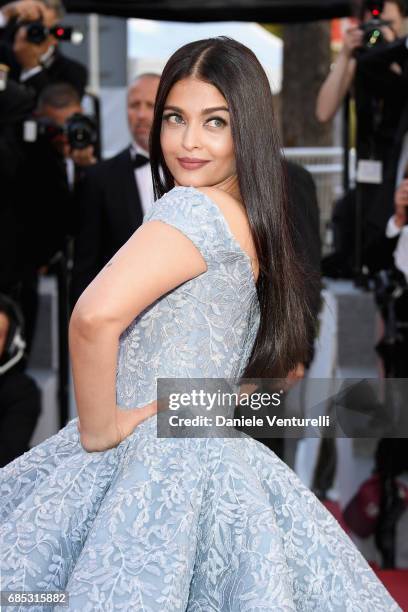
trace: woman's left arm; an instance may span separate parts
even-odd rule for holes
[[[160,297],[181,284],[207,271],[206,262],[193,242],[177,229],[159,220],[153,220],[142,225],[97,276],[80,297],[73,311],[69,327],[69,342],[76,402],[80,425],[81,442],[86,450],[104,450],[117,445],[123,436],[120,420],[120,412],[116,405],[116,370],[120,335],[141,312]],[[134,425],[126,419],[127,435],[142,419],[143,409],[131,410]],[[147,416],[153,412],[147,409]]]

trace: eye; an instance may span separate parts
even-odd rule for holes
[[[213,117],[209,119],[208,119],[206,123],[206,125],[208,125],[211,127],[219,128],[223,127],[227,125],[227,123],[223,118],[219,117]]]
[[[182,117],[180,114],[176,113],[169,113],[163,116],[163,120],[171,124],[173,124],[180,125],[183,121]]]

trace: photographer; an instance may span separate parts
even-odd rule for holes
[[[360,71],[374,90],[381,87],[387,91],[386,103],[382,113],[384,117],[377,136],[377,155],[382,156],[384,169],[382,185],[376,189],[374,195],[365,207],[366,212],[364,221],[365,229],[365,237],[363,246],[370,269],[374,271],[392,266],[392,256],[393,250],[390,246],[390,242],[384,239],[385,228],[394,208],[394,194],[404,179],[405,171],[408,161],[408,136],[408,38],[404,37],[385,47],[371,52],[366,58],[362,58]],[[391,65],[395,68],[392,72],[387,68]]]
[[[87,70],[83,65],[63,55],[58,49],[59,41],[52,28],[58,24],[64,15],[63,5],[60,0],[20,0],[6,5],[0,10],[0,25],[4,26],[2,35],[3,45],[0,49],[0,61],[10,66],[10,77],[21,82],[35,90],[37,95],[49,84],[59,82],[70,83],[82,98],[87,81]]]
[[[80,179],[83,168],[96,163],[94,145],[97,136],[95,127],[92,133],[92,121],[82,115],[82,109],[78,92],[71,85],[62,83],[47,86],[40,95],[35,113],[34,126],[37,132],[37,138],[26,144],[25,162],[20,174],[19,199],[25,236],[23,246],[26,269],[21,300],[27,331],[27,342],[30,349],[34,332],[37,308],[37,271],[46,269],[57,252],[66,250],[68,237],[73,234],[76,221],[75,197],[76,187]],[[88,145],[88,137],[94,143]]]
[[[386,266],[390,258],[377,246],[382,239],[392,203],[392,198],[387,199],[382,184],[388,172],[395,138],[407,98],[406,62],[408,55],[404,51],[405,39],[400,39],[406,7],[402,0],[388,0],[383,3],[369,0],[363,5],[369,10],[365,13],[364,28],[354,32],[354,45],[352,53],[349,45],[348,53],[350,73],[353,78],[353,91],[355,99],[357,125],[356,142],[358,164],[357,171],[358,188],[350,191],[335,204],[332,217],[335,252],[323,260],[323,273],[328,276],[352,277],[359,274],[364,264],[372,273]],[[318,106],[322,110],[322,100],[326,105],[326,112],[330,101],[328,94],[329,76],[319,93]],[[340,105],[341,97],[335,97],[332,91],[330,112],[335,112],[334,98]]]
[[[50,142],[58,153],[66,159],[70,159],[80,167],[85,167],[96,163],[95,150],[97,138],[96,126],[92,120],[84,115],[79,95],[75,89],[68,83],[58,83],[49,86],[42,92],[38,100],[35,114],[37,118],[45,120],[44,125],[49,128],[56,127],[55,132],[49,132]],[[83,129],[88,132],[81,135],[83,139],[87,138],[92,142],[80,141],[72,141],[71,127],[73,118],[82,120]],[[68,128],[67,132],[62,128]]]
[[[35,112],[37,136],[34,142],[26,144],[27,156],[25,172],[27,200],[32,200],[34,195],[42,204],[41,209],[43,214],[39,216],[35,213],[38,229],[41,235],[41,250],[37,254],[37,265],[44,265],[62,245],[62,239],[71,232],[72,224],[76,221],[73,209],[75,189],[81,175],[82,168],[95,164],[96,126],[90,137],[92,143],[72,141],[72,137],[86,137],[85,128],[93,129],[91,120],[84,116],[77,91],[69,84],[59,83],[47,87],[40,95]],[[78,129],[78,121],[82,122]],[[71,125],[74,129],[73,135]]]
[[[316,116],[319,122],[324,123],[332,119],[340,107],[347,93],[352,86],[357,66],[356,51],[364,46],[364,31],[363,26],[372,20],[372,14],[369,8],[372,3],[368,0],[364,3],[356,26],[347,29],[344,36],[343,46],[331,71],[320,88],[316,104]],[[381,31],[385,41],[390,42],[401,36],[403,29],[403,22],[405,14],[405,6],[403,0],[385,0],[380,16],[381,20],[389,22],[389,26],[382,26]]]
[[[40,392],[35,382],[22,370],[21,362],[24,352],[24,341],[22,337],[22,331],[23,323],[21,314],[16,304],[6,296],[0,294],[0,467],[4,466],[28,450],[28,446],[36,425],[41,409],[41,399]]]
[[[368,50],[360,50],[357,56],[356,83],[357,151],[358,159],[376,159],[386,165],[402,113],[408,99],[408,53],[406,43],[406,38],[396,38],[398,31],[393,41],[386,37],[373,48]]]

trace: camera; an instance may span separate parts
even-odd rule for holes
[[[360,25],[358,28],[364,32],[363,41],[363,47],[370,49],[376,47],[385,42],[384,36],[381,31],[381,27],[390,26],[390,21],[379,19],[384,7],[384,0],[366,0],[363,8],[371,13],[371,19]]]
[[[386,26],[390,26],[391,21],[376,19],[372,19],[365,23],[360,25],[359,28],[364,32],[363,41],[363,46],[368,49],[376,47],[385,42],[385,40],[380,28]]]
[[[83,34],[79,31],[70,26],[65,26],[58,24],[48,28],[43,25],[41,21],[36,21],[34,22],[27,22],[24,24],[26,29],[26,37],[28,42],[39,45],[43,43],[49,35],[54,36],[57,40],[70,42],[74,44],[80,44],[83,39]]]
[[[65,131],[71,148],[76,149],[84,149],[91,145],[95,145],[97,143],[98,133],[96,124],[92,118],[86,115],[80,113],[76,113],[68,119],[65,125]]]
[[[24,133],[23,137],[25,142],[34,142],[41,138],[51,142],[57,138],[65,136],[72,149],[84,149],[91,145],[96,145],[98,138],[98,132],[96,123],[92,117],[79,113],[74,113],[66,122],[63,126],[61,126],[49,119],[43,118],[26,121],[24,125]]]

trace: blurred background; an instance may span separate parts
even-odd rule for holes
[[[231,36],[251,48],[262,64],[270,81],[286,167],[298,251],[321,276],[321,285],[307,296],[318,313],[319,327],[311,331],[315,348],[302,372],[302,380],[285,401],[287,414],[304,414],[304,399],[318,380],[325,388],[326,413],[330,414],[335,380],[408,380],[407,238],[408,172],[408,64],[406,6],[404,0],[367,1],[303,0],[189,0],[182,3],[165,0],[148,3],[139,1],[20,0],[0,3],[0,164],[2,194],[0,210],[0,434],[2,465],[53,434],[76,414],[69,363],[67,335],[69,316],[81,292],[139,225],[152,200],[148,152],[148,137],[159,76],[170,54],[187,42],[220,35]],[[281,456],[326,504],[380,574],[396,599],[408,609],[407,577],[408,559],[408,430],[390,434],[380,428],[366,436],[364,430],[327,439],[308,433],[279,440],[261,440]],[[397,409],[405,414],[408,397],[404,390],[398,399],[381,398],[383,421],[388,423]],[[378,397],[363,408],[370,418],[378,418]]]

